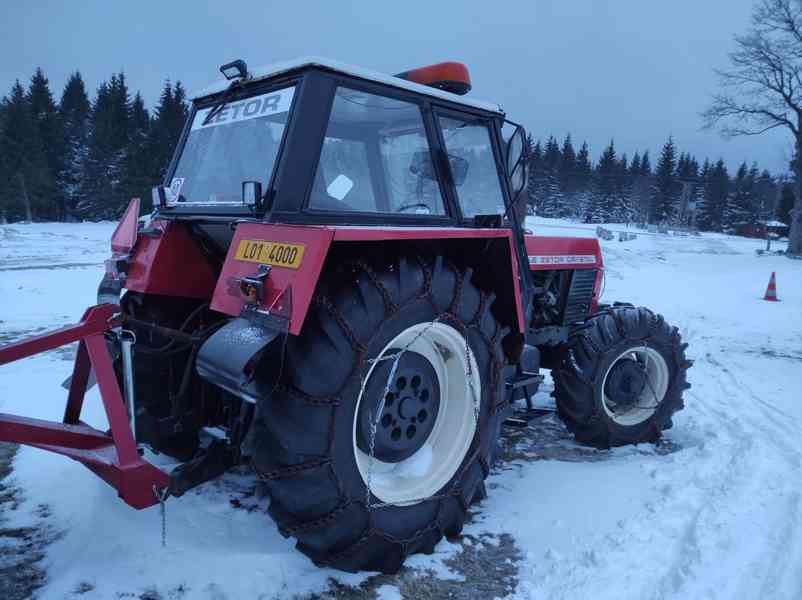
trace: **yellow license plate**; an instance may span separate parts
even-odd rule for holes
[[[236,260],[296,269],[300,267],[305,249],[305,245],[255,240],[241,240],[235,255]]]

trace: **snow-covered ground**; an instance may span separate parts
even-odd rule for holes
[[[478,508],[459,543],[442,542],[433,556],[415,556],[399,577],[353,576],[316,568],[281,536],[264,511],[267,501],[253,494],[254,482],[245,472],[229,475],[167,504],[165,548],[159,508],[136,512],[118,500],[114,491],[83,467],[64,458],[25,447],[18,452],[7,484],[19,490],[15,502],[0,509],[0,575],[7,541],[2,531],[30,526],[51,532],[43,550],[46,584],[36,594],[42,598],[240,599],[302,597],[314,593],[350,598],[407,598],[424,597],[600,598],[801,598],[802,588],[802,262],[754,253],[764,242],[720,235],[680,237],[640,233],[636,240],[603,242],[606,265],[605,301],[624,300],[651,307],[681,329],[694,363],[685,405],[662,444],[599,452],[578,447],[552,415],[536,421],[527,430],[508,433],[504,461],[490,477],[490,495]],[[75,320],[94,299],[113,224],[38,224],[0,226],[0,343]],[[70,370],[70,352],[53,352],[0,368],[0,411],[57,419],[63,410],[65,392],[58,386]],[[529,225],[537,234],[593,236],[595,227],[531,218]],[[104,425],[96,392],[89,394],[84,416],[92,425]],[[776,271],[780,303],[761,300],[771,271]],[[548,384],[536,398],[548,405]]]

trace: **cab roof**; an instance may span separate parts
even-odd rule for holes
[[[321,57],[309,56],[275,63],[250,70],[251,78],[249,82],[259,81],[292,71],[310,67],[318,67],[357,78],[384,84],[455,103],[503,115],[505,113],[498,104],[483,101],[458,95],[447,91],[413,82],[383,73]],[[228,80],[222,79],[198,91],[193,96],[194,100],[224,91],[229,85]]]

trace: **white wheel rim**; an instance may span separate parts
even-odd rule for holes
[[[440,390],[439,410],[431,433],[420,449],[406,459],[396,463],[383,462],[362,451],[357,444],[357,422],[366,385],[362,386],[356,405],[352,436],[352,443],[357,466],[363,480],[377,499],[383,503],[407,505],[415,504],[434,495],[453,477],[468,451],[476,430],[476,421],[481,399],[481,379],[474,355],[467,347],[465,339],[460,332],[447,324],[436,322],[417,324],[403,331],[385,346],[377,358],[382,357],[391,348],[404,348],[422,355],[429,361],[437,376]],[[378,362],[373,362],[363,381],[368,381]],[[469,372],[468,361],[470,361],[470,378],[465,374]]]
[[[647,346],[640,346],[634,348],[630,348],[621,353],[609,366],[602,381],[602,405],[607,415],[619,425],[630,426],[642,423],[654,415],[668,390],[669,374],[668,366],[661,353],[654,348]],[[606,395],[606,385],[608,376],[612,370],[621,360],[636,360],[645,367],[646,383],[635,404],[624,412],[615,412],[611,405],[616,404]]]

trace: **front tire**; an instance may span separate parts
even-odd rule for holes
[[[500,372],[504,363],[501,342],[506,333],[489,312],[494,297],[479,291],[471,282],[471,270],[458,268],[439,257],[435,259],[407,258],[377,263],[354,262],[328,274],[319,286],[300,336],[288,338],[282,380],[272,395],[259,403],[254,423],[252,461],[271,497],[269,511],[283,535],[297,538],[297,548],[319,565],[350,571],[367,570],[395,573],[409,554],[431,551],[442,537],[460,533],[469,504],[485,495],[484,485],[499,432]],[[391,367],[398,349],[405,349],[394,372]],[[371,436],[372,423],[378,430]]]
[[[692,363],[685,358],[685,345],[676,327],[670,327],[661,316],[643,308],[616,306],[597,313],[570,334],[568,342],[562,350],[559,365],[552,373],[555,384],[554,395],[559,416],[579,442],[600,448],[657,441],[664,430],[670,428],[672,415],[684,406],[682,393],[691,386],[686,380],[686,372]]]

